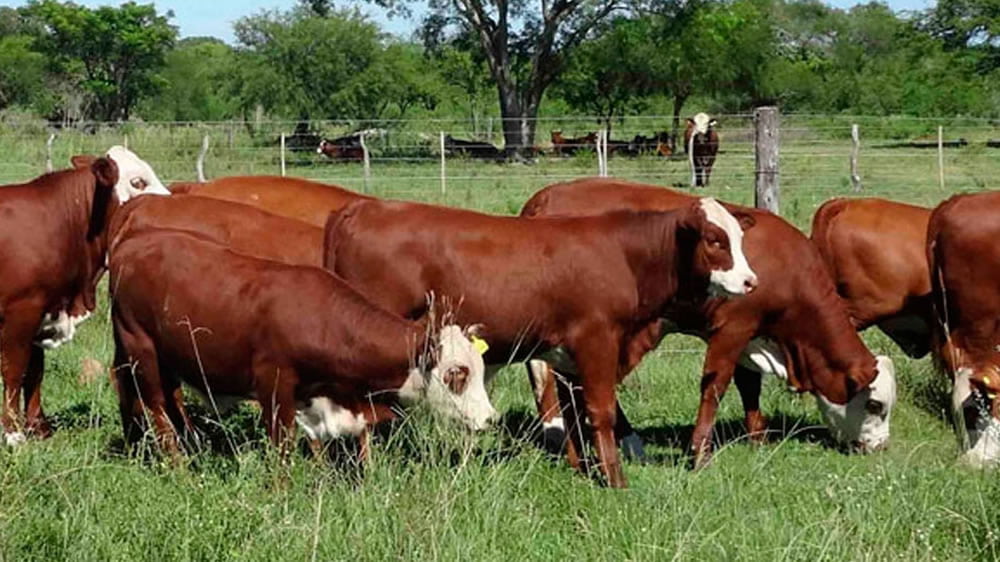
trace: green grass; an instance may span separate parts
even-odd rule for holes
[[[57,560],[381,560],[385,559],[504,560],[704,560],[960,560],[1000,558],[1000,479],[956,464],[957,446],[945,413],[948,386],[927,360],[905,360],[880,333],[864,334],[872,351],[894,356],[901,388],[888,452],[850,457],[826,446],[813,398],[789,394],[778,381],[766,379],[762,402],[775,430],[768,445],[752,446],[742,437],[742,408],[734,391],[724,401],[716,424],[719,449],[712,466],[696,474],[688,470],[684,453],[698,403],[698,381],[704,345],[693,338],[674,336],[647,358],[620,389],[623,406],[648,443],[649,463],[626,462],[629,490],[604,490],[537,450],[532,398],[521,366],[501,372],[491,393],[504,421],[498,429],[473,437],[420,411],[376,437],[372,461],[364,471],[346,461],[333,468],[299,453],[283,466],[265,443],[251,407],[219,421],[200,409],[199,424],[208,434],[205,447],[191,455],[187,467],[172,467],[154,454],[123,455],[115,394],[104,374],[89,383],[78,378],[84,358],[108,363],[113,349],[104,301],[74,342],[47,355],[46,407],[59,426],[54,438],[15,449],[0,448],[0,561]],[[513,214],[532,191],[556,179],[591,173],[597,167],[590,158],[526,166],[503,166],[450,161],[456,176],[441,197],[436,163],[378,165],[371,190],[375,193]],[[870,149],[861,155],[866,192],[929,205],[955,191],[997,187],[1000,154],[973,146],[946,153],[946,190],[938,188],[935,153]],[[830,196],[849,195],[844,144],[791,139],[782,149],[783,214],[804,229],[817,205]],[[712,195],[749,203],[752,160],[746,147],[736,144],[719,162]],[[685,180],[684,163],[649,159],[628,161],[611,159],[611,173],[668,184]],[[168,179],[193,177],[171,153],[137,137],[129,143]],[[359,165],[291,167],[289,173],[332,179],[360,188]],[[3,163],[28,160],[25,145],[38,146],[34,136],[30,142],[1,144],[0,173],[8,181],[28,179],[37,169],[16,171]],[[245,172],[249,152],[224,171]],[[274,164],[258,158],[260,169]]]

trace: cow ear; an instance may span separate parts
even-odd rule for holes
[[[480,338],[484,337],[485,331],[485,326],[481,323],[467,325],[463,330],[464,335],[469,338],[476,337]]]
[[[695,123],[693,119],[691,118],[687,118],[686,120],[688,124],[694,125]]]
[[[712,128],[716,127],[718,123],[716,119],[711,119],[708,124],[709,127]]]
[[[101,157],[92,161],[90,166],[92,172],[97,179],[99,185],[112,187],[118,182],[119,174],[117,165],[110,158]]]
[[[89,167],[96,161],[96,157],[89,155],[75,155],[70,158],[70,162],[74,169],[84,169]]]
[[[736,218],[744,232],[754,226],[756,222],[754,218],[751,214],[744,212],[739,211],[733,212],[731,210],[731,214]]]

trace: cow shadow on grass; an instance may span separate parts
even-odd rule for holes
[[[93,402],[78,402],[59,410],[49,416],[49,421],[55,431],[63,430],[94,429],[102,427],[106,421],[105,416],[95,408]]]

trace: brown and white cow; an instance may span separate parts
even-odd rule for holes
[[[619,366],[634,338],[642,338],[648,324],[662,316],[664,308],[677,298],[695,298],[709,290],[729,295],[749,293],[757,281],[741,252],[741,222],[711,198],[695,200],[672,213],[620,213],[597,217],[528,220],[420,204],[372,200],[355,202],[331,216],[326,229],[325,266],[388,311],[416,318],[424,313],[423,295],[429,291],[458,303],[456,316],[460,322],[486,322],[487,364],[496,366],[540,356],[569,367],[563,370],[580,382],[580,398],[593,426],[597,453],[610,486],[623,487],[625,482],[613,436],[616,414],[615,386],[626,373]],[[576,417],[569,419],[568,432],[576,438]],[[571,461],[579,467],[579,458],[571,450]]]
[[[719,136],[715,129],[717,122],[704,113],[698,113],[692,118],[688,118],[684,136],[684,142],[685,152],[688,156],[691,173],[691,187],[707,187],[719,146]]]
[[[742,244],[748,260],[760,279],[760,288],[742,299],[694,301],[670,311],[663,325],[651,325],[647,335],[631,351],[630,371],[647,351],[655,347],[665,333],[676,331],[697,335],[708,343],[701,387],[701,401],[691,445],[697,467],[705,464],[710,456],[712,429],[718,405],[734,377],[745,408],[747,429],[751,436],[762,436],[768,425],[759,410],[760,373],[773,373],[786,381],[794,390],[813,393],[835,440],[865,451],[880,449],[888,445],[890,413],[895,402],[896,389],[893,362],[885,356],[873,357],[855,331],[815,248],[795,227],[769,212],[729,205],[729,209],[752,216],[756,225],[747,231]],[[690,195],[658,187],[601,178],[588,178],[549,186],[535,194],[523,207],[521,216],[536,217],[593,215],[625,209],[655,211],[684,208],[697,199]]]
[[[876,325],[911,357],[919,358],[930,352],[931,288],[926,255],[926,235],[931,209],[877,198],[838,199],[825,202],[816,212],[813,218],[811,238],[829,268],[839,295],[844,299],[853,324],[858,331]]]
[[[233,202],[189,195],[175,195],[171,197],[147,197],[137,198],[123,205],[110,225],[111,252],[114,253],[115,239],[128,236],[129,232],[152,228],[183,230],[197,233],[242,254],[292,265],[309,265],[321,267],[323,262],[323,229],[303,222],[276,215],[251,206]]]
[[[15,445],[24,441],[27,435],[46,437],[52,433],[44,414],[41,399],[41,385],[44,372],[44,349],[56,347],[72,338],[76,328],[96,307],[96,286],[104,270],[107,241],[106,228],[119,203],[146,191],[157,192],[158,181],[149,166],[132,153],[120,147],[113,147],[105,157],[77,156],[72,159],[73,168],[46,174],[26,183],[0,187],[0,249],[6,260],[5,272],[0,281],[0,346],[3,356],[0,362],[4,387],[3,411],[0,419],[6,444]],[[27,418],[22,421],[20,402],[22,394]]]
[[[1000,231],[1000,192],[989,192],[954,196],[940,204],[932,213],[927,231],[926,256],[931,275],[934,317],[933,350],[937,359],[953,379],[953,407],[965,452],[964,459],[976,466],[993,466],[1000,462],[1000,402],[996,399],[1000,388],[1000,302],[1000,248],[996,245]]]
[[[161,229],[134,231],[117,243],[110,262],[115,352],[114,372],[126,438],[133,442],[140,434],[143,405],[150,410],[161,445],[169,452],[177,453],[176,430],[192,428],[182,402],[181,383],[186,383],[213,401],[235,397],[256,399],[262,407],[262,419],[274,444],[285,445],[297,418],[311,438],[325,441],[345,435],[363,435],[368,425],[394,416],[395,405],[426,398],[432,408],[477,430],[486,427],[496,415],[485,391],[483,359],[460,327],[448,324],[430,336],[427,325],[399,318],[373,305],[341,280],[317,267],[293,266],[242,255],[189,232]]]
[[[333,185],[298,178],[275,176],[232,176],[217,179],[206,183],[173,183],[169,188],[171,193],[180,194],[188,194],[236,202],[256,207],[272,213],[305,222],[322,228],[330,212],[341,208],[353,201],[371,197]]]

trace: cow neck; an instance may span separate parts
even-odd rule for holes
[[[638,307],[636,319],[640,323],[649,321],[662,315],[669,302],[679,296],[680,289],[691,290],[691,284],[685,284],[678,276],[688,269],[686,265],[690,263],[692,248],[685,247],[682,231],[684,226],[679,219],[680,212],[626,212],[609,215],[622,223],[617,231],[635,281],[638,298]]]
[[[826,272],[818,270],[815,264],[803,270],[813,282],[811,287],[800,281],[800,298],[796,300],[796,305],[785,309],[780,319],[770,324],[766,331],[786,349],[790,363],[789,382],[799,390],[817,393],[835,403],[844,404],[858,391],[871,383],[875,377],[875,359],[854,330],[842,301],[837,297],[833,284]]]

